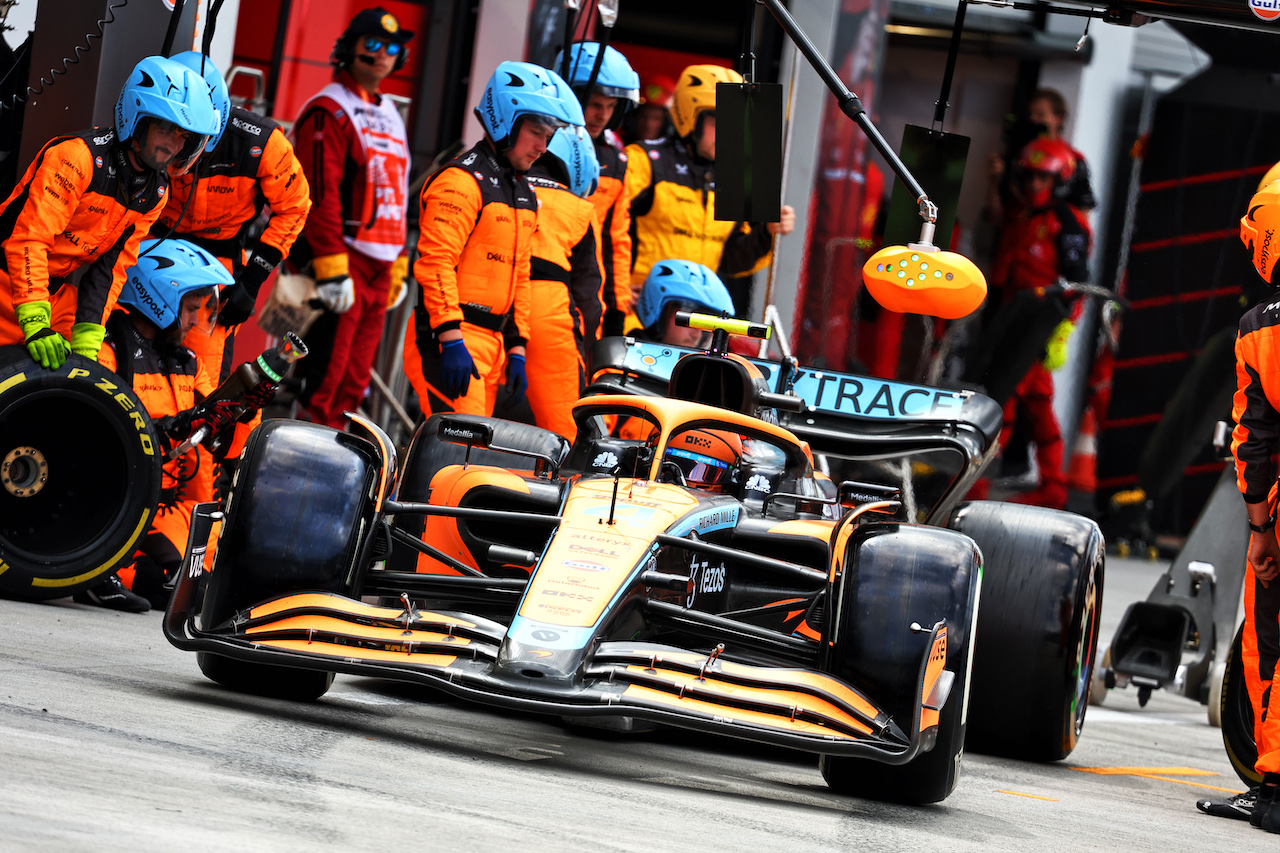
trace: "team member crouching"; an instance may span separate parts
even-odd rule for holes
[[[432,176],[421,192],[419,256],[413,271],[420,288],[419,301],[407,328],[403,364],[424,413],[446,411],[491,415],[504,375],[513,398],[523,398],[527,385],[525,358],[530,325],[530,265],[538,202],[523,175],[544,152],[556,127],[583,124],[582,110],[568,86],[555,73],[527,62],[502,62],[489,80],[476,113],[487,136]]]
[[[116,309],[106,322],[107,333],[97,360],[129,383],[165,440],[180,432],[192,432],[202,424],[183,424],[183,430],[175,430],[175,421],[214,389],[215,380],[182,341],[199,324],[211,325],[215,318],[219,288],[234,284],[233,275],[211,254],[184,240],[148,241],[142,243],[143,256],[130,269]],[[137,612],[164,607],[168,595],[162,585],[180,565],[195,504],[212,498],[214,458],[203,446],[199,446],[164,464],[161,497],[153,524],[135,552],[133,563],[97,586],[76,596],[77,601]],[[230,424],[210,423],[215,430]]]
[[[644,282],[644,287],[636,307],[636,314],[643,328],[637,336],[653,341],[690,348],[701,348],[709,342],[710,332],[675,325],[675,314],[680,311],[733,316],[734,304],[727,288],[714,272],[703,264],[681,259],[664,259],[653,264]]]
[[[527,398],[538,426],[557,432],[572,441],[577,434],[571,410],[581,394],[585,378],[585,353],[599,337],[605,306],[600,294],[603,279],[601,249],[594,204],[589,199],[596,187],[599,171],[591,140],[581,128],[560,128],[553,137],[545,154],[533,165],[527,179],[536,194],[539,204],[531,267],[531,319],[527,348],[528,374]]]

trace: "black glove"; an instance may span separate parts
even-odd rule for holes
[[[218,323],[226,328],[245,322],[252,315],[261,286],[279,263],[282,257],[279,250],[271,246],[259,244],[254,249],[247,263],[238,276],[236,284],[224,289],[219,310]]]
[[[248,320],[255,308],[256,298],[247,291],[245,285],[241,283],[236,283],[225,288],[221,294],[220,305],[217,318],[218,324],[224,327],[238,326]]]

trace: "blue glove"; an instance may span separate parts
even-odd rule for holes
[[[525,357],[521,355],[508,354],[506,370],[507,377],[506,388],[511,400],[517,401],[524,396],[528,386]]]
[[[472,378],[480,379],[481,377],[463,339],[457,339],[441,343],[443,390],[448,397],[455,399],[466,395]]]

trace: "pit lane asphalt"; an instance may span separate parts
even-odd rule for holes
[[[673,730],[622,738],[565,727],[559,720],[499,712],[390,682],[341,676],[321,702],[301,705],[237,695],[204,680],[192,654],[176,651],[162,637],[159,614],[121,614],[61,601],[37,604],[0,600],[0,851],[288,850],[645,851],[991,851],[1078,850],[1245,851],[1278,849],[1280,840],[1242,823],[1199,815],[1194,799],[1241,789],[1201,705],[1161,692],[1140,710],[1134,689],[1111,691],[1103,708],[1090,707],[1081,744],[1066,761],[1040,765],[967,754],[959,789],[941,805],[915,808],[844,798],[828,791],[810,756]],[[1127,603],[1145,597],[1163,564],[1109,559],[1101,638],[1108,642]],[[1146,776],[1082,772],[1090,768],[1158,768]]]

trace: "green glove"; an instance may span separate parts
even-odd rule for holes
[[[81,322],[73,325],[70,346],[72,351],[96,362],[105,337],[105,326],[89,322]]]
[[[55,369],[60,368],[65,362],[69,346],[66,340],[51,328],[51,307],[48,301],[35,301],[16,305],[15,310],[16,317],[23,332],[29,353],[33,359],[46,368]]]
[[[1063,319],[1055,328],[1045,348],[1045,355],[1043,361],[1044,367],[1050,371],[1056,371],[1064,365],[1067,359],[1067,348],[1070,337],[1074,329],[1074,323],[1069,319]]]

